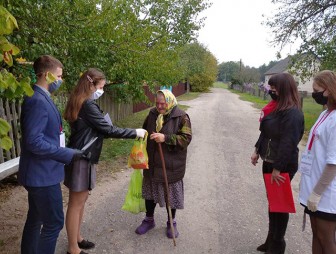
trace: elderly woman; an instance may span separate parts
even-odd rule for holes
[[[175,219],[176,209],[184,209],[184,195],[183,178],[185,174],[187,153],[187,148],[192,138],[191,124],[189,116],[177,106],[177,101],[174,95],[168,90],[159,90],[156,94],[156,107],[151,109],[142,127],[147,130],[150,135],[147,144],[147,148],[149,160],[149,169],[144,171],[144,175],[142,195],[145,200],[146,208],[146,217],[138,227],[135,232],[141,235],[146,233],[151,229],[155,227],[154,216],[154,212],[157,202],[162,208],[165,203],[165,195],[164,180],[161,161],[157,143],[161,143],[164,157],[165,158],[170,202],[175,238],[178,237],[177,225]],[[173,238],[172,230],[170,226],[169,216],[168,215],[167,227],[167,238]],[[168,214],[168,207],[166,206]]]

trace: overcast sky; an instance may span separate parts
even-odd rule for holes
[[[252,67],[258,67],[263,64],[267,64],[273,60],[277,60],[276,56],[277,48],[272,47],[269,42],[273,39],[270,29],[261,23],[264,19],[262,15],[270,16],[276,10],[275,5],[271,3],[271,0],[210,0],[214,3],[210,8],[202,12],[202,16],[206,16],[205,25],[199,32],[199,36],[198,41],[207,47],[215,56],[219,63],[230,61],[238,61],[242,59],[243,64]],[[289,46],[280,53],[283,59],[290,53],[292,54],[296,51],[295,46]]]

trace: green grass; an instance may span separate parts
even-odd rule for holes
[[[255,107],[259,109],[263,108],[269,101],[267,100],[263,100],[262,98],[245,93],[244,93],[234,90],[231,89],[230,91],[233,93],[238,94],[240,99],[246,101],[252,102]]]
[[[305,97],[303,101],[303,109],[305,121],[305,131],[308,133],[311,128],[320,114],[323,110],[322,106],[316,103],[312,97]]]
[[[178,97],[177,98],[178,103],[180,101],[185,101],[192,100],[198,97],[201,93],[199,92],[191,92],[184,94]]]
[[[221,82],[215,82],[213,85],[214,88],[222,88],[227,89],[228,88],[228,84]]]

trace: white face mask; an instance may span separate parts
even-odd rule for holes
[[[103,89],[97,89],[92,95],[92,99],[96,100],[103,95],[104,91]]]

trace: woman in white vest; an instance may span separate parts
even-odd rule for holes
[[[300,194],[300,202],[305,208],[305,213],[309,214],[313,233],[312,250],[312,254],[323,253],[336,253],[336,242],[335,238],[336,228],[336,109],[336,73],[326,70],[317,74],[314,78],[312,96],[318,104],[327,105],[327,109],[323,111],[312,128],[310,132],[306,148],[302,156],[300,166],[301,175]]]

